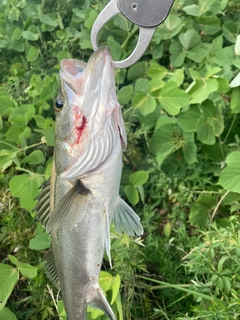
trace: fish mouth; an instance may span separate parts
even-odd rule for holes
[[[64,157],[68,159],[62,166],[60,172],[70,175],[71,168],[71,178],[80,172],[77,167],[78,159],[87,155],[87,151],[95,142],[95,145],[101,145],[101,152],[104,156],[104,145],[107,143],[103,141],[99,142],[100,136],[112,136],[112,128],[116,126],[115,122],[118,118],[117,114],[119,106],[116,96],[116,91],[114,77],[114,69],[112,63],[112,58],[109,49],[104,46],[93,53],[89,59],[88,63],[73,59],[65,59],[61,61],[60,79],[61,81],[61,91],[65,102],[62,110],[56,116],[56,126],[55,130],[58,149]]]
[[[95,83],[92,83],[92,88],[96,87],[96,83],[97,83],[99,79],[99,75],[103,75],[103,71],[107,66],[107,69],[113,69],[112,64],[112,58],[109,50],[106,46],[102,46],[96,51],[92,54],[88,62],[88,63],[74,59],[62,59],[61,64],[60,76],[63,81],[67,83],[70,88],[79,96],[82,92],[81,88],[84,81],[83,78],[91,77],[92,81],[95,80]]]

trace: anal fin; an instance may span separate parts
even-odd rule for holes
[[[143,233],[143,228],[140,222],[140,218],[139,217],[133,210],[124,200],[119,197],[119,202],[117,206],[116,212],[114,213],[113,220],[114,225],[117,232],[121,234],[123,232],[131,236],[140,235],[144,234]]]
[[[50,281],[52,281],[54,284],[58,289],[60,288],[59,284],[59,280],[57,274],[55,262],[53,254],[52,249],[50,248],[44,257],[44,260],[46,263],[44,267],[45,270],[46,268],[46,274]]]
[[[102,310],[105,314],[111,320],[116,320],[116,318],[109,304],[102,291],[100,287],[95,290],[94,291],[92,299],[89,303],[92,307]]]
[[[106,207],[104,209],[104,221],[103,236],[105,249],[109,260],[110,266],[112,269],[111,257],[110,246],[111,248],[110,233],[109,215],[109,214]]]

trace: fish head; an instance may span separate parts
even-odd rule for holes
[[[61,85],[61,94],[57,97],[55,107],[56,113],[55,140],[55,155],[56,169],[58,174],[66,172],[85,151],[92,142],[96,136],[100,135],[108,124],[110,118],[117,123],[119,122],[119,114],[120,106],[117,100],[114,76],[114,70],[110,53],[107,47],[102,47],[92,54],[87,64],[78,60],[72,59],[65,59],[61,61],[60,79]],[[119,130],[121,136],[126,140],[125,128]]]

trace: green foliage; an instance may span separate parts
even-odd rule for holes
[[[218,0],[181,0],[175,2],[168,18],[158,27],[148,48],[141,60],[126,70],[116,70],[116,83],[119,101],[123,106],[123,112],[128,138],[128,148],[124,155],[124,164],[121,193],[141,216],[145,231],[143,240],[118,235],[112,230],[112,254],[114,263],[112,272],[108,270],[108,265],[104,262],[100,280],[107,297],[119,319],[236,319],[240,316],[239,303],[239,222],[238,215],[240,207],[239,164],[240,63],[239,1]],[[18,1],[7,0],[0,3],[0,154],[1,215],[0,234],[1,249],[0,282],[0,319],[64,319],[65,311],[56,291],[52,291],[44,274],[42,258],[51,241],[42,226],[33,219],[35,215],[33,211],[39,186],[50,177],[54,140],[53,104],[59,89],[59,64],[62,59],[71,57],[87,61],[92,51],[90,40],[91,28],[98,14],[106,4],[107,0],[91,1],[87,0],[37,1],[30,0]],[[110,20],[100,33],[99,41],[110,48],[114,60],[125,59],[135,47],[138,37],[138,29],[120,15]],[[88,318],[107,319],[100,311],[89,309]]]

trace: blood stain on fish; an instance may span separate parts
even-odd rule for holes
[[[75,115],[75,125],[76,139],[75,143],[78,144],[80,141],[81,136],[83,131],[86,126],[87,121],[86,120],[85,116],[82,115],[79,111],[78,107],[76,105],[73,109],[73,111]]]

